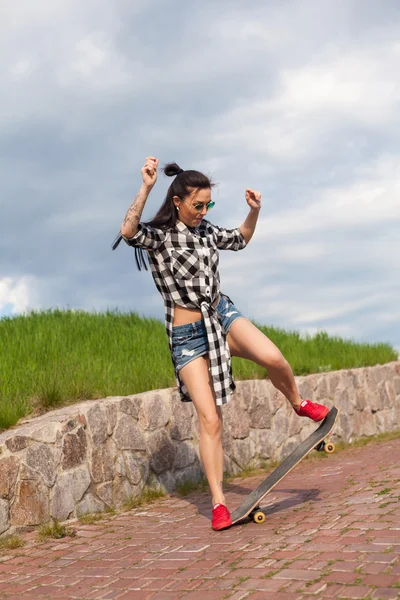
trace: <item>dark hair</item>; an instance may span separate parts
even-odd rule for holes
[[[176,162],[166,164],[162,170],[167,177],[175,177],[168,190],[163,203],[154,217],[143,224],[165,230],[175,227],[177,219],[177,211],[172,197],[177,196],[183,199],[191,193],[191,188],[200,189],[207,189],[215,186],[211,179],[199,171],[193,170],[182,170]],[[144,258],[144,250],[135,247],[135,257],[138,269],[141,270],[141,265],[148,271]],[[112,245],[113,250],[117,247],[123,236],[119,236]]]

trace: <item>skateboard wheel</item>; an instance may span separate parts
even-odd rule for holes
[[[265,514],[261,511],[257,511],[252,515],[255,523],[261,524],[265,522],[266,518]]]
[[[326,444],[325,442],[324,450],[327,454],[331,454],[335,452],[335,444],[334,444],[331,442],[327,442]]]

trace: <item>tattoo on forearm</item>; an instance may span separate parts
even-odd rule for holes
[[[128,224],[135,228],[139,223],[143,207],[138,206],[139,193],[135,199],[131,206],[128,210],[122,225],[124,226]]]

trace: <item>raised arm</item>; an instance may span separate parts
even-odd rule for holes
[[[260,193],[250,189],[246,189],[246,200],[250,207],[250,211],[246,219],[243,224],[239,228],[241,233],[247,245],[252,237],[254,233],[258,218],[259,213],[261,208],[261,195]]]
[[[145,164],[141,170],[143,181],[143,183],[134,201],[128,210],[120,230],[123,237],[132,238],[136,233],[146,201],[157,179],[158,158],[152,157],[147,157]]]

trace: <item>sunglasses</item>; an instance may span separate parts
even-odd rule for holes
[[[215,204],[215,201],[211,201],[206,204],[201,203],[197,203],[191,206],[196,212],[200,213],[203,209],[205,206],[207,211],[207,212],[213,208]]]

